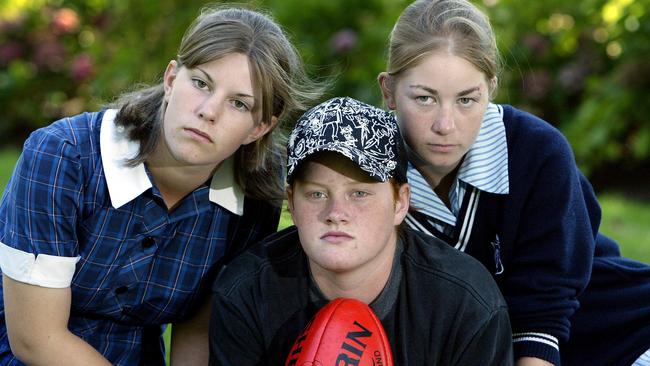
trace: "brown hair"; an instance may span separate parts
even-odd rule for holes
[[[306,75],[300,56],[283,31],[269,16],[259,12],[237,7],[212,5],[204,8],[185,33],[179,47],[176,60],[179,67],[193,68],[233,53],[240,53],[248,56],[254,85],[262,90],[262,123],[270,123],[273,117],[277,117],[281,124],[296,117],[306,110],[320,97],[324,87],[310,80]],[[285,138],[281,128],[276,128],[257,141],[240,147],[235,153],[235,180],[249,196],[278,203],[284,198],[283,168],[285,163],[283,142]],[[143,163],[154,150],[161,135],[163,116],[165,112],[164,90],[163,83],[122,95],[114,105],[120,109],[115,123],[130,129],[130,139],[140,141],[140,152],[126,163],[132,165]]]
[[[391,33],[389,44],[387,72],[395,76],[407,69],[416,65],[424,55],[438,51],[444,51],[465,59],[485,74],[488,81],[495,81],[500,69],[500,59],[493,30],[486,15],[467,0],[416,0],[405,9],[398,19]],[[496,86],[495,82],[487,84],[492,86],[491,94]]]

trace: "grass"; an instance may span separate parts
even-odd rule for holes
[[[650,264],[650,201],[640,202],[627,199],[620,193],[608,193],[599,195],[602,211],[601,233],[613,238],[619,243],[621,250],[623,256]]]
[[[8,149],[0,150],[0,188],[3,193],[5,187],[8,182],[16,162],[19,156],[18,150]]]
[[[280,219],[280,221],[278,226],[278,230],[285,228],[294,224],[289,213],[286,207],[286,202],[285,200],[285,205],[283,206],[282,213]]]

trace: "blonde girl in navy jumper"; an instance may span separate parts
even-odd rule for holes
[[[565,138],[547,122],[510,106],[490,103],[496,90],[499,58],[494,35],[486,16],[467,0],[417,0],[404,10],[391,33],[387,70],[378,77],[386,105],[396,113],[409,151],[408,179],[412,187],[411,208],[406,220],[411,227],[433,235],[480,260],[492,273],[508,303],[512,326],[515,355],[518,366],[545,365],[648,365],[650,342],[650,266],[621,257],[616,243],[598,232],[600,209],[591,186],[577,168],[571,149]]]
[[[278,123],[305,111],[319,90],[307,82],[298,53],[275,22],[261,13],[234,7],[207,7],[184,34],[176,58],[168,63],[161,84],[123,96],[112,109],[65,118],[34,132],[27,141],[0,205],[0,257],[3,305],[0,311],[0,364],[5,365],[165,365],[162,335],[165,324],[173,323],[171,350],[172,364],[207,365],[209,302],[206,296],[219,266],[232,255],[276,230],[283,191],[283,150],[278,142]]]

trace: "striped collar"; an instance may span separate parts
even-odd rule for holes
[[[118,111],[114,109],[109,109],[104,112],[100,133],[100,144],[102,163],[112,204],[115,208],[119,208],[137,197],[152,186],[151,182],[142,163],[132,167],[126,166],[124,160],[136,155],[139,149],[139,143],[129,139],[124,128],[115,125],[114,120]],[[209,200],[240,216],[243,214],[244,193],[234,180],[232,157],[225,160],[213,175],[210,186]]]
[[[451,211],[447,207],[432,189],[417,169],[409,163],[407,177],[412,190],[411,203],[413,208],[455,227],[458,214],[467,186],[471,185],[482,191],[498,194],[509,194],[508,158],[507,145],[502,106],[490,103],[485,113],[476,141],[468,151],[458,172],[457,178],[452,185],[450,192]]]

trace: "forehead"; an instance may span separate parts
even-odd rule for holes
[[[241,72],[245,73],[252,79],[250,60],[248,56],[244,54],[235,52],[222,54],[209,58],[207,58],[202,62],[195,65],[187,64],[188,68],[199,68],[206,71],[217,72],[221,72],[228,75],[231,72]]]
[[[241,93],[260,95],[260,93],[255,73],[252,67],[248,56],[240,53],[230,53],[220,57],[212,59],[208,61],[189,68],[198,72],[204,73],[214,81],[222,85],[228,85],[238,88]]]
[[[336,178],[349,182],[372,183],[379,183],[369,176],[369,174],[363,170],[354,162],[348,158],[338,153],[326,151],[314,154],[299,166],[295,177],[295,181],[303,180],[318,183],[323,181],[323,179]]]
[[[462,88],[461,84],[486,82],[487,76],[473,64],[464,58],[447,52],[436,52],[425,55],[414,65],[403,72],[398,79],[406,80],[411,82],[415,79],[423,79],[431,81],[447,81],[451,84],[455,84]]]

